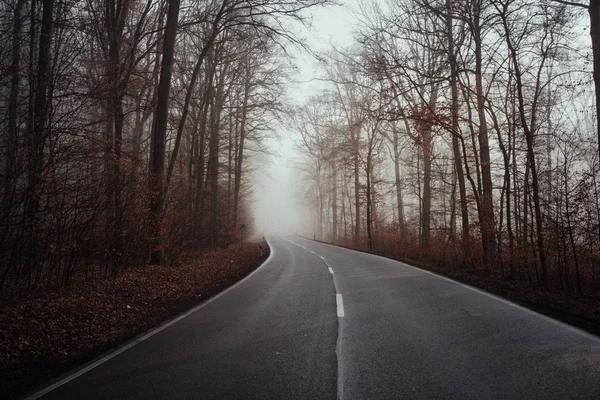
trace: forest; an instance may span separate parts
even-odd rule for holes
[[[489,274],[578,296],[596,294],[600,283],[600,173],[598,121],[600,100],[600,2],[553,0],[385,0],[348,2],[357,18],[352,45],[320,55],[323,86],[297,107],[285,98],[292,75],[288,52],[291,46],[310,53],[295,27],[308,25],[311,7],[341,4],[328,0],[4,0],[0,5],[0,127],[0,292],[17,293],[45,286],[68,286],[73,280],[113,277],[129,266],[174,263],[183,253],[226,246],[239,240],[253,228],[251,172],[255,155],[269,153],[264,143],[283,124],[299,134],[304,184],[299,188],[311,213],[314,238],[373,251]]]
[[[322,68],[323,89],[297,109],[289,124],[302,136],[298,144],[304,159],[299,165],[305,180],[304,201],[313,216],[310,237],[383,254],[477,273],[573,296],[597,296],[600,283],[600,172],[597,109],[600,90],[600,2],[550,0],[538,1],[508,0],[383,0],[356,2],[359,21],[352,46],[332,50]]]
[[[247,207],[252,190],[246,173],[252,169],[251,157],[266,151],[262,143],[285,106],[282,95],[288,66],[284,61],[286,46],[303,46],[291,27],[305,24],[307,8],[324,5],[327,0],[7,0],[0,2],[0,166],[0,293],[19,293],[46,286],[65,287],[75,280],[115,276],[128,266],[173,263],[183,251],[209,249],[237,242],[252,226],[252,218]]]

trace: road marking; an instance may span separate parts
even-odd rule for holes
[[[128,350],[133,347],[192,314],[216,300],[241,284],[263,268],[271,259],[275,254],[274,248],[266,237],[270,252],[269,257],[257,268],[247,276],[232,286],[228,288],[199,305],[198,305],[170,321],[133,340],[127,344],[107,354],[98,360],[88,365],[83,367],[55,383],[44,388],[27,397],[26,400],[35,400],[64,385]]]
[[[337,379],[337,400],[343,400],[344,396],[343,395],[343,376],[344,372],[342,364],[343,360],[341,356],[342,350],[343,324],[341,320],[338,323],[338,331],[336,345],[336,355],[338,368]],[[305,250],[321,258],[332,276],[334,275],[334,271],[327,262],[327,260],[322,256],[302,245],[284,238],[288,242]],[[342,294],[336,293],[337,317],[341,318],[345,317]],[[332,278],[334,288],[337,292],[336,278]]]
[[[534,316],[572,332],[580,335],[596,342],[600,342],[600,337],[581,329],[550,317],[515,303],[507,299],[500,297],[481,289],[469,285],[456,280],[425,269],[414,266],[407,263],[379,255],[362,251],[355,250],[338,245],[334,245],[322,242],[316,242],[327,246],[336,247],[344,250],[370,256],[384,260],[387,262],[391,262],[400,264],[406,267],[411,268],[444,280],[491,298],[512,307]],[[314,241],[314,239],[306,238],[304,239]]]
[[[283,238],[283,239],[292,244],[299,247],[320,258],[329,269],[329,265],[326,259],[326,258],[311,250],[304,246],[290,240],[286,238]],[[334,273],[332,272],[331,272],[332,274]]]
[[[337,315],[339,318],[343,318],[344,317],[344,313],[343,300],[342,295],[338,293],[337,295],[336,293],[337,311]]]

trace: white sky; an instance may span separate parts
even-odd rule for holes
[[[353,29],[357,25],[357,21],[352,11],[356,0],[345,0],[338,6],[321,7],[311,10],[313,25],[301,32],[301,36],[305,39],[308,46],[316,53],[327,53],[334,47],[346,47],[353,43]],[[302,101],[307,96],[318,91],[322,83],[314,79],[319,77],[319,61],[306,51],[292,51],[292,55],[297,58],[294,62],[298,69],[298,75],[292,78],[298,83],[291,90],[293,100]]]

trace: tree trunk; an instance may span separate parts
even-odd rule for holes
[[[423,184],[421,228],[422,234],[421,241],[421,245],[424,249],[428,249],[430,245],[431,206],[431,184],[432,150],[432,140],[430,126],[425,126],[423,133],[423,141],[422,145],[423,161]]]
[[[482,183],[482,196],[480,216],[480,223],[484,256],[484,266],[495,268],[497,263],[497,249],[495,233],[495,228],[493,204],[493,190],[491,174],[491,163],[490,159],[488,131],[485,110],[485,100],[483,91],[482,52],[482,42],[480,21],[481,7],[480,0],[473,0],[473,34],[475,45],[475,79],[479,128],[478,140]]]
[[[451,123],[452,131],[452,145],[455,170],[459,188],[459,192],[462,221],[462,252],[463,260],[470,260],[470,235],[469,218],[466,191],[466,187],[458,135],[460,134],[459,121],[458,77],[458,68],[456,59],[453,26],[453,20],[451,16],[453,12],[452,1],[446,0],[446,10],[447,12],[446,25],[448,41],[448,50],[449,62],[451,71],[450,76],[450,80],[452,104],[452,119]]]
[[[360,126],[357,124],[350,127],[351,131],[351,136],[353,144],[354,184],[355,198],[355,220],[354,243],[357,244],[360,240],[360,188],[359,165],[359,148],[360,130]]]
[[[247,81],[245,87],[242,105],[242,114],[240,122],[240,133],[236,166],[234,185],[234,218],[236,229],[239,227],[239,203],[241,187],[241,181],[244,153],[244,148],[246,133],[247,110],[250,91],[250,85],[248,81],[250,78],[249,68],[246,77]]]
[[[37,79],[33,104],[33,117],[32,130],[29,134],[29,143],[30,151],[28,163],[28,187],[25,197],[25,215],[27,222],[29,253],[28,262],[29,272],[39,264],[40,249],[38,237],[40,232],[38,227],[39,219],[38,213],[40,205],[42,186],[42,175],[44,164],[44,151],[46,136],[46,127],[48,111],[50,100],[47,95],[50,79],[51,48],[53,23],[54,0],[42,0],[42,17],[39,44]]]
[[[393,141],[394,163],[395,183],[396,194],[397,210],[399,230],[400,239],[403,240],[405,233],[405,225],[404,208],[402,190],[400,170],[400,161],[399,138],[398,132],[396,127],[394,125],[393,132]]]
[[[220,234],[218,198],[219,194],[219,160],[220,138],[220,129],[221,115],[225,98],[224,87],[225,71],[221,71],[217,85],[217,90],[213,99],[210,114],[210,123],[211,133],[209,138],[209,142],[207,170],[207,186],[210,194],[209,199],[210,208],[209,223],[211,242],[213,246],[217,245]]]
[[[515,79],[517,90],[518,109],[520,120],[525,137],[527,146],[528,164],[531,171],[532,194],[533,198],[536,223],[537,247],[542,275],[540,283],[545,286],[548,280],[547,259],[544,241],[542,216],[539,192],[539,188],[538,175],[534,147],[534,134],[528,124],[525,110],[524,95],[522,78],[517,51],[511,39],[509,26],[505,12],[501,16],[505,34],[505,38],[514,69]]]
[[[111,86],[108,102],[108,122],[111,126],[106,130],[109,134],[107,138],[107,154],[108,196],[110,216],[110,223],[107,234],[111,239],[110,257],[113,276],[117,274],[122,250],[121,245],[122,229],[121,188],[121,153],[124,117],[123,108],[123,99],[124,95],[123,88],[124,84],[121,80],[121,41],[128,12],[128,2],[118,6],[114,0],[106,1],[105,20],[107,32],[109,55],[107,73],[108,82]]]
[[[180,0],[169,0],[169,6],[165,31],[159,86],[157,94],[157,104],[153,136],[153,141],[150,174],[151,194],[150,209],[151,233],[150,231],[151,253],[150,263],[155,264],[164,263],[162,232],[162,222],[165,190],[164,186],[165,154],[166,134],[168,121],[169,101],[174,50],[177,31]]]
[[[205,91],[201,108],[201,116],[198,143],[197,157],[195,161],[196,165],[196,183],[194,200],[195,206],[195,212],[193,217],[194,229],[194,236],[196,240],[196,246],[200,247],[204,240],[203,233],[204,229],[203,225],[204,211],[206,193],[204,179],[205,181],[205,162],[206,134],[209,121],[209,112],[211,104],[211,100],[214,90],[214,76],[216,72],[216,66],[212,59],[212,52],[207,55],[209,59],[207,63]]]
[[[166,183],[168,191],[168,186],[171,180],[180,145],[181,139],[189,111],[190,102],[193,94],[195,93],[195,88],[197,79],[201,70],[201,67],[208,52],[212,47],[215,40],[219,32],[219,23],[223,14],[223,11],[228,1],[224,1],[212,24],[212,28],[211,33],[208,39],[205,43],[198,57],[187,89],[181,116],[179,123],[174,147],[168,167]]]
[[[334,159],[330,162],[330,166],[332,177],[331,175],[332,183],[332,208],[331,206],[332,214],[332,234],[331,241],[336,243],[338,232],[338,222],[337,199],[337,177],[335,161]]]
[[[10,93],[8,101],[8,128],[6,140],[6,162],[4,172],[4,183],[2,186],[3,193],[2,194],[2,212],[8,211],[9,203],[8,199],[13,191],[13,185],[15,180],[17,156],[16,152],[18,143],[18,120],[20,73],[21,40],[22,18],[22,10],[26,0],[17,0],[14,11],[13,19],[11,65],[10,69],[11,79]]]
[[[371,179],[372,159],[371,150],[369,147],[369,154],[367,155],[366,176],[366,213],[367,235],[367,251],[373,251],[373,241],[372,237],[373,233],[372,222],[373,217],[372,212],[372,196]]]
[[[596,125],[598,144],[598,152],[600,157],[600,0],[590,0],[588,11],[590,16],[590,32],[592,44],[593,58],[593,78],[595,86],[596,121],[597,127]]]

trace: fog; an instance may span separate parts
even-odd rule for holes
[[[313,230],[311,214],[303,202],[306,191],[303,188],[302,171],[298,169],[300,155],[297,144],[298,134],[282,123],[267,144],[269,155],[256,160],[252,177],[253,200],[250,212],[254,216],[255,234],[298,234],[311,235]],[[311,9],[311,25],[306,28],[298,27],[298,36],[303,39],[310,49],[317,54],[331,52],[334,47],[351,45],[353,36],[352,28],[358,24],[352,9],[354,1],[339,1],[341,6]],[[287,90],[288,102],[299,105],[309,96],[319,91],[323,84],[319,79],[322,67],[316,57],[304,50],[296,48],[286,49],[292,57],[293,68],[297,74],[290,77],[290,85]]]
[[[256,233],[263,234],[299,234],[308,229],[304,221],[304,208],[302,204],[301,183],[300,175],[294,167],[294,161],[298,155],[293,146],[295,146],[292,133],[271,141],[269,147],[273,154],[268,157],[252,174],[254,198],[252,208]]]

